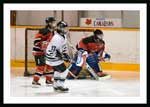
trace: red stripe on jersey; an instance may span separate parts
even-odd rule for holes
[[[43,55],[46,53],[39,51],[39,49],[45,51],[47,47],[49,42],[50,42],[54,34],[53,32],[50,32],[45,35],[43,35],[39,33],[36,34],[34,38],[35,40],[39,40],[41,41],[37,43],[39,44],[35,44],[33,48],[36,48],[34,47],[39,48],[37,50],[33,50],[32,53],[32,55],[35,55],[33,56],[38,55]],[[48,42],[47,43],[47,44],[44,44],[44,41]]]

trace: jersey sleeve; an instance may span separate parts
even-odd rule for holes
[[[34,37],[33,45],[36,46],[40,46],[41,44],[41,36],[38,32]]]
[[[42,41],[41,34],[37,33],[34,38],[33,45],[32,54],[35,55],[43,55],[44,53],[44,51],[42,49]]]

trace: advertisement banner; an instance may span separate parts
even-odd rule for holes
[[[117,27],[122,27],[121,20],[122,19],[117,18],[119,19],[115,18],[81,18],[80,21],[80,26],[83,27],[112,27],[110,28]]]

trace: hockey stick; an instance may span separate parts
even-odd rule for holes
[[[99,80],[99,78],[92,68],[90,67],[88,63],[86,63],[86,66],[90,74],[92,74],[93,77],[97,80]]]
[[[71,71],[67,72],[71,74],[70,75],[74,77],[76,79],[78,79],[78,76],[75,76]]]
[[[98,76],[94,71],[89,65],[86,61],[86,67],[91,75],[97,80],[99,80],[99,77]],[[78,77],[79,76],[75,76],[70,70],[69,72],[76,80]],[[76,62],[74,60],[70,60],[71,63]]]

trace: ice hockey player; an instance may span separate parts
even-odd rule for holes
[[[99,61],[105,61],[105,59],[110,59],[110,55],[104,52],[105,48],[105,43],[103,39],[103,32],[100,30],[96,30],[92,33],[94,33],[94,35],[87,37],[84,38],[80,40],[76,47],[78,51],[77,52],[75,60],[74,58],[75,62],[70,65],[69,70],[70,71],[67,77],[69,79],[73,79],[78,76],[80,72],[82,69],[82,68],[85,64],[86,63],[92,68],[98,77],[104,77],[108,76],[107,74],[103,73],[103,72],[100,66],[99,65]]]
[[[34,75],[33,78],[32,85],[36,86],[40,86],[41,84],[39,83],[40,77],[44,74],[46,78],[46,79],[45,83],[48,84],[52,84],[53,81],[52,80],[53,70],[51,66],[47,65],[46,66],[45,60],[45,56],[46,48],[48,44],[51,40],[54,34],[54,32],[56,25],[56,19],[53,17],[47,17],[45,20],[46,24],[45,28],[40,29],[38,33],[35,35],[34,40],[34,44],[33,48],[32,53],[35,59],[36,66],[36,70]]]
[[[46,50],[46,64],[47,64],[53,67],[54,73],[54,80],[53,87],[55,91],[67,92],[69,89],[64,86],[65,80],[68,73],[68,70],[66,70],[66,64],[65,66],[64,61],[69,61],[70,59],[70,58],[67,53],[68,53],[67,46],[67,40],[66,36],[67,32],[67,26],[68,26],[66,22],[62,21],[61,21],[57,23],[56,33],[55,34],[51,41],[48,45],[47,49]]]

